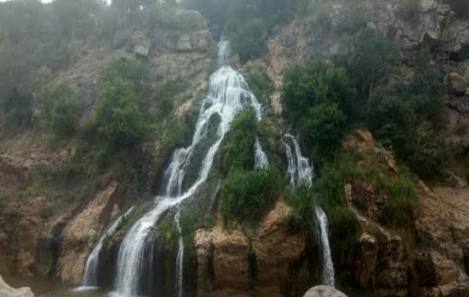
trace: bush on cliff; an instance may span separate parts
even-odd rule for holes
[[[270,169],[250,171],[237,170],[231,170],[225,181],[223,186],[219,208],[225,223],[234,222],[242,223],[246,221],[256,222],[262,219],[263,214],[273,206],[280,193],[282,186],[282,178],[279,172],[274,169]]]
[[[133,83],[129,81],[116,80],[114,82],[105,84],[97,104],[95,122],[98,133],[98,137],[115,150],[127,149],[131,149],[135,147],[137,143],[141,140],[146,130],[146,126],[142,112],[141,112],[137,102]]]
[[[228,134],[222,148],[223,170],[225,174],[234,169],[247,169],[252,168],[252,164],[253,148],[255,140],[257,123],[256,111],[251,107],[247,107],[240,113],[236,115],[231,125],[231,129]]]

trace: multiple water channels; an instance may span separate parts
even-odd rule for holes
[[[247,106],[251,106],[255,110],[258,120],[262,119],[261,106],[250,90],[243,76],[228,65],[231,56],[230,43],[226,40],[221,40],[218,45],[219,50],[218,55],[219,68],[210,78],[208,95],[203,101],[195,127],[195,131],[190,145],[184,148],[177,149],[173,154],[171,162],[165,171],[164,178],[166,183],[162,193],[154,199],[153,207],[129,228],[119,250],[114,295],[128,297],[141,295],[141,289],[145,264],[148,260],[145,254],[154,239],[153,233],[157,231],[155,226],[161,216],[171,210],[175,213],[174,218],[176,226],[179,232],[178,249],[176,260],[176,274],[175,293],[176,297],[183,297],[183,271],[184,245],[180,221],[182,203],[196,196],[206,181],[211,170],[216,156],[235,116]],[[304,182],[311,186],[314,174],[313,167],[307,158],[303,156],[297,139],[288,133],[281,138],[288,162],[288,179],[291,187],[295,187]],[[79,290],[98,287],[98,272],[99,255],[105,241],[113,234],[133,208],[116,220],[105,232],[88,257]],[[334,285],[334,273],[327,232],[327,217],[323,210],[318,207],[316,212],[323,254],[323,283],[329,285]],[[269,165],[269,161],[257,137],[254,146],[254,165],[256,169],[266,169]],[[188,168],[197,164],[197,177],[191,183],[186,180]],[[207,135],[215,129],[215,136],[208,139]],[[212,142],[207,146],[206,141]],[[216,189],[220,188],[220,181]],[[197,149],[197,157],[194,156]]]
[[[314,168],[308,159],[302,155],[301,149],[297,139],[288,133],[283,136],[281,140],[284,146],[286,156],[288,161],[287,176],[291,187],[293,188],[302,183],[306,183],[310,187],[312,184],[314,173]],[[330,286],[334,286],[334,269],[329,242],[328,231],[328,224],[327,217],[323,209],[316,205],[315,211],[318,227],[318,234],[320,234],[320,238],[322,251],[322,260],[323,266],[322,268],[323,284]]]

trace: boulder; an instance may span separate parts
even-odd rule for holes
[[[451,95],[460,96],[461,96],[465,94],[467,89],[467,85],[466,81],[463,76],[455,72],[453,72],[448,75],[448,90]]]
[[[7,284],[5,282],[0,275],[0,296],[3,297],[34,297],[34,295],[31,289],[27,287],[17,289],[13,288]]]
[[[307,291],[304,297],[347,297],[346,295],[332,287],[326,286],[316,286]]]

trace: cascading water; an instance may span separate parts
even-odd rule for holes
[[[268,167],[269,166],[269,162],[267,157],[260,144],[258,136],[256,139],[255,146],[255,168],[258,169],[264,169]]]
[[[218,44],[218,62],[220,66],[227,65],[229,64],[229,60],[231,57],[231,46],[230,42],[222,37],[222,39]]]
[[[323,284],[334,287],[334,269],[331,254],[329,243],[328,234],[328,222],[327,217],[324,211],[320,207],[316,207],[316,215],[319,226],[320,235],[322,247],[323,259]]]
[[[146,214],[129,229],[119,250],[116,286],[117,293],[126,296],[138,296],[141,282],[141,275],[144,262],[144,253],[145,247],[152,237],[150,235],[154,229],[155,224],[164,212],[172,208],[180,206],[182,202],[194,196],[206,180],[211,169],[214,159],[235,115],[248,105],[253,106],[256,111],[259,120],[261,116],[261,110],[260,105],[254,95],[250,92],[249,88],[242,75],[228,66],[223,66],[210,77],[209,94],[203,102],[195,128],[194,135],[190,146],[176,150],[173,155],[172,160],[165,173],[167,183],[164,195],[156,198],[155,207]],[[214,117],[218,117],[216,137],[213,143],[204,153],[204,157],[198,172],[197,178],[187,190],[183,191],[183,183],[187,168],[191,161],[196,147],[207,133],[213,121],[209,121]],[[229,57],[229,45],[228,41],[222,41],[219,46],[219,58],[220,64],[225,65]],[[178,273],[178,285],[178,294],[182,294],[182,265],[180,265]],[[182,263],[183,255],[183,249],[179,249],[178,254],[178,263]],[[175,221],[179,222],[178,216]]]
[[[182,236],[182,230],[180,224],[180,209],[178,209],[175,218],[176,225],[179,233],[178,246],[177,260],[176,267],[176,297],[182,297],[183,295],[183,270],[184,248],[184,242]]]
[[[296,187],[301,182],[305,182],[311,186],[314,175],[314,169],[307,158],[302,155],[298,141],[291,135],[287,133],[283,136],[281,140],[284,146],[288,163],[288,176],[291,187]],[[324,211],[319,206],[315,210],[318,223],[318,231],[320,235],[323,255],[323,281],[325,285],[334,286],[334,271],[327,230],[327,217]]]
[[[298,183],[302,181],[311,184],[312,182],[314,171],[308,159],[302,155],[300,147],[298,141],[292,135],[287,133],[283,136],[281,140],[285,148],[288,164],[288,176],[290,183],[290,187],[297,187]],[[292,149],[292,145],[294,150],[295,155],[294,156]]]
[[[103,246],[104,241],[117,231],[117,229],[131,212],[133,211],[134,207],[132,207],[125,213],[117,219],[114,222],[105,232],[89,255],[87,259],[82,277],[81,284],[81,288],[86,287],[96,287],[98,284],[98,272],[97,270],[99,262],[99,255]]]

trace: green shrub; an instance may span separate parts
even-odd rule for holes
[[[361,227],[355,213],[346,207],[333,207],[325,209],[328,217],[329,224],[331,245],[338,253],[343,254],[352,252],[357,243],[358,243],[361,232]]]
[[[320,104],[329,102],[336,103],[343,112],[352,119],[356,117],[357,94],[344,68],[329,66],[321,62],[310,62],[303,66],[294,66],[286,70],[284,78],[284,82],[281,99],[284,107],[284,115],[295,125],[301,124],[302,120],[309,115],[308,113],[312,107]]]
[[[150,7],[147,16],[146,21],[146,25],[148,29],[152,32],[156,30],[181,30],[185,32],[191,32],[202,29],[205,23],[203,18],[198,14],[191,11],[183,10],[173,5],[162,5],[158,3]]]
[[[255,141],[257,122],[256,112],[252,107],[248,107],[235,117],[231,125],[231,129],[227,136],[222,149],[223,163],[223,171],[226,173],[235,168],[242,169],[247,169],[252,168],[253,145]]]
[[[270,96],[273,92],[275,88],[274,83],[270,79],[266,73],[264,68],[253,66],[255,67],[250,67],[245,75],[246,81],[259,102],[266,103],[270,102]]]
[[[418,196],[415,188],[416,186],[414,181],[409,177],[401,173],[397,179],[390,181],[387,191],[388,196],[383,210],[382,217],[384,222],[395,227],[401,227],[412,226],[414,222],[417,218],[419,206],[418,203]]]
[[[137,92],[142,90],[146,88],[149,84],[149,80],[150,70],[148,64],[134,58],[124,57],[120,57],[122,58],[117,58],[102,67],[99,72],[99,81],[100,85],[104,85],[107,83],[112,82],[118,80],[124,81],[128,81],[132,82]]]
[[[314,197],[312,189],[310,185],[306,183],[301,183],[296,188],[288,188],[284,196],[287,203],[293,208],[293,212],[291,214],[288,219],[288,224],[291,231],[295,233],[305,232],[308,233],[314,232],[316,228],[316,222],[314,210]]]
[[[462,136],[466,135],[469,131],[469,120],[465,119],[459,119],[456,126],[455,132],[458,136]]]
[[[82,103],[72,96],[73,97],[61,97],[57,99],[54,103],[50,120],[50,126],[53,133],[57,136],[62,138],[66,137],[70,137],[74,135],[76,131],[78,126],[79,120],[82,114]]]
[[[349,61],[349,67],[351,71],[351,77],[353,77],[357,86],[360,90],[363,97],[368,98],[374,87],[383,81],[395,66],[399,60],[398,49],[395,43],[385,38],[379,31],[371,29],[362,29],[356,36],[353,44],[354,46],[354,52]]]
[[[0,98],[0,107],[5,117],[2,121],[5,128],[18,128],[20,129],[26,127],[30,123],[32,115],[32,95],[21,93],[15,88],[9,90],[7,94],[5,99]]]
[[[117,80],[105,84],[100,94],[99,100],[97,104],[95,120],[99,138],[105,141],[111,147],[117,150],[124,149],[132,149],[142,138],[146,129],[144,118],[137,103],[133,83],[128,81]]]
[[[312,108],[309,116],[306,120],[305,127],[306,136],[309,141],[316,150],[317,155],[324,159],[331,157],[334,152],[340,147],[341,141],[346,131],[346,117],[338,108],[337,104],[331,103],[324,103]]]
[[[266,211],[272,207],[279,195],[282,187],[282,178],[278,171],[272,169],[251,171],[245,171],[236,169],[231,171],[225,180],[223,186],[219,208],[224,220],[225,224],[232,222],[236,222],[241,223],[246,221],[255,222],[261,220]]]
[[[340,32],[345,32],[351,35],[355,33],[361,29],[365,27],[369,19],[368,13],[362,0],[352,0],[345,2],[345,3],[338,17],[337,22],[335,25],[335,29]]]
[[[405,17],[410,18],[414,16],[418,13],[420,12],[421,8],[420,1],[418,0],[400,0],[399,5],[399,9],[398,11]]]
[[[231,41],[234,52],[238,53],[242,63],[243,62],[263,56],[266,49],[265,45],[268,38],[267,26],[263,19],[259,18],[255,18],[251,19],[248,19],[241,22],[235,20],[227,25],[227,29],[229,33],[228,37]]]

